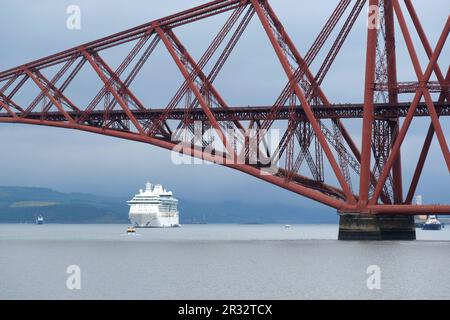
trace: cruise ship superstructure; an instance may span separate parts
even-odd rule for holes
[[[159,183],[154,186],[148,182],[145,190],[139,190],[139,193],[134,196],[133,199],[127,202],[130,205],[129,218],[133,226],[144,228],[178,227],[179,223],[178,200],[174,198],[172,192],[164,189]]]

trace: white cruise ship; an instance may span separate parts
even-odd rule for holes
[[[130,205],[129,218],[133,226],[145,228],[178,227],[179,225],[178,200],[174,198],[171,191],[166,191],[159,183],[154,186],[148,182],[145,191],[141,189],[133,198],[133,199],[127,202]]]

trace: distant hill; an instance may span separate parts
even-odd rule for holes
[[[64,223],[126,223],[127,219],[127,210],[126,199],[120,199],[95,195],[78,193],[63,193],[45,188],[21,187],[0,187],[0,222],[8,222],[12,223],[23,222],[30,222],[34,221],[37,215],[42,214],[45,218],[45,222]]]
[[[79,193],[64,193],[45,188],[21,187],[0,187],[0,223],[10,223],[33,222],[38,215],[42,214],[45,218],[46,223],[128,223],[128,207],[126,203],[129,198],[118,198]],[[338,223],[338,217],[333,209],[315,209],[305,208],[278,203],[261,205],[255,204],[232,202],[210,203],[196,203],[179,198],[180,223],[184,224],[191,223],[324,223]]]

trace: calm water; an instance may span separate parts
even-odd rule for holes
[[[125,235],[126,225],[0,225],[0,298],[5,299],[347,299],[394,299],[450,299],[450,226],[440,231],[418,231],[418,241],[408,242],[337,242],[337,225],[294,225],[289,230],[280,225],[185,225],[181,228],[171,229],[140,229],[137,236]],[[78,265],[81,269],[81,290],[67,290],[66,285],[66,268],[70,265]],[[381,290],[369,290],[366,285],[367,276],[366,271],[369,265],[378,265],[381,269]]]

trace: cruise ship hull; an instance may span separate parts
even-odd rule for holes
[[[134,213],[129,215],[130,220],[133,226],[139,228],[162,228],[179,227],[179,220],[178,215],[174,216],[166,217],[148,214],[143,213],[143,214]]]
[[[422,230],[441,230],[441,224],[424,224],[422,228]]]

